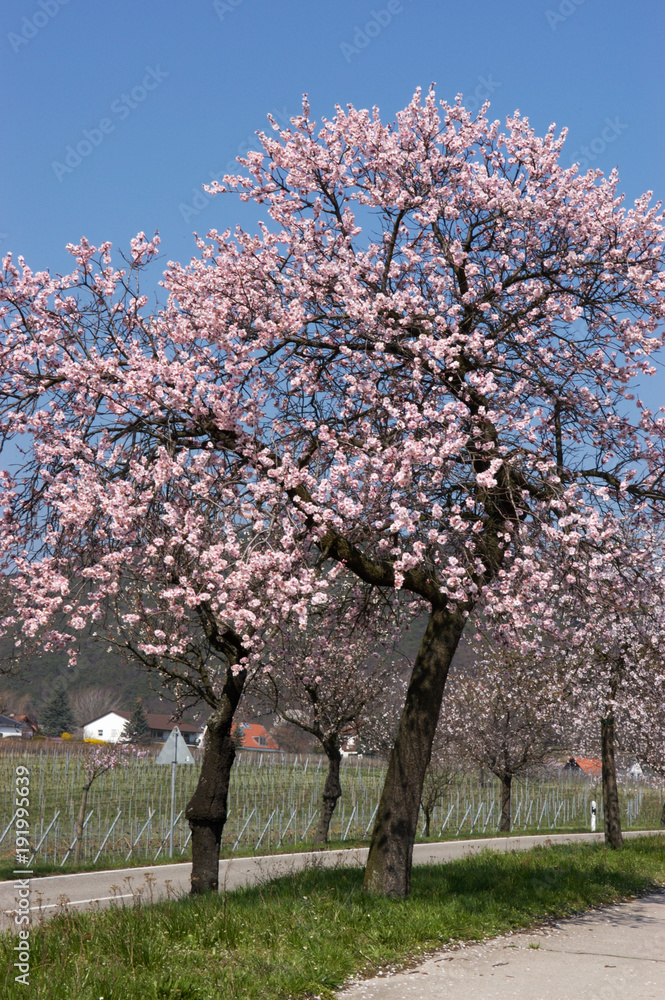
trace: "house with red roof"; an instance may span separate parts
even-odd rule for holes
[[[273,738],[261,724],[242,722],[234,726],[234,734],[242,739],[238,749],[245,750],[267,752],[273,753],[280,752],[279,746]]]
[[[576,757],[571,757],[563,767],[563,770],[575,772],[580,772],[589,777],[599,777],[602,773],[602,761],[596,758]]]
[[[19,723],[23,728],[22,736],[30,738],[38,733],[38,726],[35,720],[31,716],[24,714],[12,714],[9,717]]]

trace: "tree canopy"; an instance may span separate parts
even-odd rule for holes
[[[78,630],[99,619],[121,589],[133,595],[123,616],[138,656],[180,662],[190,648],[192,619],[214,651],[237,672],[258,661],[275,617],[303,626],[312,607],[325,605],[336,576],[405,595],[431,616],[414,667],[375,829],[365,881],[369,890],[406,895],[421,789],[450,661],[473,608],[496,597],[519,615],[519,580],[549,584],[528,543],[534,525],[578,539],[596,531],[606,512],[662,504],[663,420],[643,408],[631,418],[632,382],[654,371],[650,358],[663,344],[662,216],[648,194],[624,208],[616,177],[559,165],[564,133],[539,137],[517,111],[503,124],[436,100],[432,91],[415,97],[393,123],[383,123],[377,110],[341,109],[317,126],[307,105],[285,130],[275,123],[241,162],[245,173],[210,186],[265,208],[257,232],[209,232],[189,265],[170,263],[164,273],[167,305],[151,313],[137,279],[158,246],[141,234],[133,241],[128,267],[114,267],[110,246],[71,245],[76,270],[57,278],[6,257],[0,295],[3,323],[0,351],[1,424],[6,438],[28,433],[31,444],[23,472],[3,477],[3,548],[15,571],[16,611],[27,634],[73,649]]]

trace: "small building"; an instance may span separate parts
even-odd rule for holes
[[[30,738],[38,733],[38,726],[35,720],[31,716],[24,714],[18,715],[12,714],[10,718],[21,724],[25,730],[23,734],[25,737]]]
[[[342,735],[342,739],[340,749],[341,756],[344,758],[352,756],[362,756],[358,750],[358,735],[354,732],[346,732]]]
[[[583,774],[588,777],[599,777],[602,773],[602,764],[601,759],[580,757],[572,757],[572,755],[563,767],[563,771],[569,771],[580,774]]]
[[[242,737],[242,741],[239,746],[239,749],[244,750],[274,753],[280,751],[279,747],[275,740],[269,735],[263,724],[242,722],[233,728],[234,734]]]
[[[358,721],[344,727],[340,734],[340,750],[342,758],[351,757],[362,757],[363,755],[359,748],[361,738],[360,725]]]
[[[32,730],[19,721],[4,715],[0,715],[0,737],[5,738],[9,737],[30,738],[33,734]]]
[[[131,717],[131,713],[122,711],[112,711],[85,724],[83,728],[84,739],[114,743],[120,740]],[[173,721],[168,714],[147,713],[146,717],[151,731],[151,741],[165,743],[173,728],[177,725],[187,745],[198,746],[203,730],[203,726]]]

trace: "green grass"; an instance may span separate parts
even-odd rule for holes
[[[415,867],[411,897],[405,901],[363,896],[359,869],[313,869],[254,888],[203,899],[189,899],[83,914],[65,913],[31,934],[31,996],[43,1000],[250,1000],[293,1000],[297,998],[329,998],[351,975],[407,964],[425,953],[459,940],[476,940],[645,892],[665,883],[665,838],[650,837],[633,840],[617,853],[595,845],[556,847],[506,855],[489,853],[444,865]],[[25,988],[13,983],[13,939],[6,934],[1,939],[0,994],[8,999],[25,996]]]

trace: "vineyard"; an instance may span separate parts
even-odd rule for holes
[[[224,854],[292,848],[310,843],[326,771],[326,758],[242,753],[233,768],[229,800],[229,816],[222,845]],[[169,854],[171,823],[171,767],[157,764],[153,755],[108,772],[94,783],[88,796],[81,856],[86,865],[156,862]],[[30,768],[30,819],[33,865],[65,866],[71,859],[84,778],[85,748],[11,744],[0,748],[0,862],[12,859],[13,775],[18,764]],[[602,826],[602,796],[598,780],[555,771],[513,782],[513,832],[588,830],[591,800],[599,802],[599,830]],[[490,776],[471,769],[455,771],[432,814],[431,839],[488,835],[498,830],[501,786]],[[371,758],[349,758],[342,765],[343,796],[332,819],[330,841],[355,844],[369,837],[385,773],[384,763]],[[626,780],[620,788],[624,829],[651,829],[659,826],[662,790],[643,781]],[[173,859],[186,860],[189,856],[189,827],[184,817],[185,805],[197,782],[198,766],[180,765],[176,769],[173,841]]]

